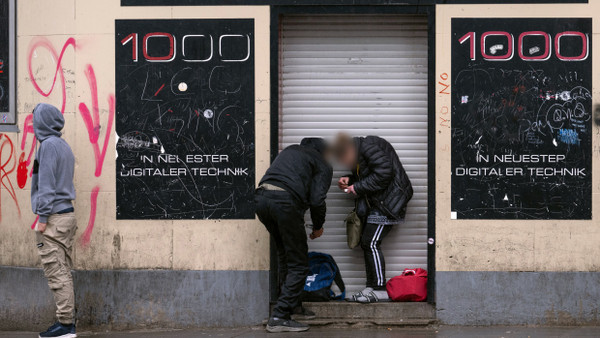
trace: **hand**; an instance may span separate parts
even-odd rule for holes
[[[338,187],[342,190],[344,190],[348,188],[349,181],[350,181],[349,177],[341,177],[338,181]]]
[[[321,237],[324,231],[324,228],[322,228],[318,230],[313,230],[309,237],[310,237],[311,240],[313,240],[317,238]]]
[[[346,192],[349,193],[353,193],[351,194],[357,195],[356,191],[355,190],[353,185],[348,187]]]
[[[42,223],[38,222],[37,227],[38,231],[42,233],[46,230],[47,223],[46,225],[46,223]]]

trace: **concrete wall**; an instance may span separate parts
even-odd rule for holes
[[[113,302],[97,301],[118,309],[128,297],[128,290],[150,287],[150,295],[155,291],[158,308],[163,295],[172,305],[188,290],[199,303],[190,307],[191,315],[170,310],[167,303],[163,304],[165,315],[154,324],[162,327],[168,318],[176,325],[245,325],[259,323],[268,313],[269,236],[257,220],[200,221],[116,221],[114,126],[107,128],[109,116],[115,110],[109,105],[115,89],[115,19],[204,18],[255,18],[256,140],[256,179],[260,178],[270,162],[269,83],[269,7],[120,7],[120,0],[85,1],[77,0],[18,0],[18,125],[22,133],[8,134],[0,139],[2,163],[8,163],[0,192],[0,266],[21,267],[39,267],[34,232],[29,228],[35,219],[29,203],[30,181],[22,190],[17,183],[17,167],[21,155],[26,160],[31,156],[33,136],[27,126],[28,118],[37,103],[48,102],[64,109],[66,124],[64,137],[73,148],[76,158],[75,180],[77,193],[75,208],[79,227],[74,262],[80,286],[84,286],[83,278],[92,270],[147,270],[127,273],[125,279],[120,272],[98,273],[84,289],[94,297],[86,298],[88,309],[78,309],[89,314],[94,308],[94,298],[112,297],[101,293],[110,291],[114,295]],[[99,120],[93,124],[100,129],[98,141],[94,140],[84,122],[79,106],[85,104],[92,111],[94,95],[91,85],[97,85]],[[245,296],[222,303],[224,307],[211,307],[212,317],[203,317],[207,310],[200,310],[200,304],[215,304],[216,295],[226,296],[225,290],[244,285]],[[8,288],[7,281],[18,281],[17,277],[2,280],[2,291],[8,293],[26,289],[33,297],[49,295],[49,290],[36,284],[17,283]],[[204,294],[200,288],[207,283],[182,287],[180,278],[196,278],[215,282],[215,289],[208,288]],[[161,276],[160,283],[152,282],[158,270],[190,270]],[[136,312],[144,307],[144,303],[133,302],[128,304],[133,321]],[[18,308],[27,309],[28,304],[16,302],[10,312],[18,313]],[[106,289],[94,291],[94,284],[106,279]],[[95,78],[88,78],[85,70],[93,67]],[[1,274],[18,273],[13,269],[3,268]],[[0,313],[6,313],[5,302],[0,302]],[[52,314],[52,306],[43,308],[46,314]],[[230,319],[211,320],[215,315]],[[104,315],[98,314],[97,321],[101,322]],[[29,171],[33,162],[25,164]],[[101,152],[106,143],[106,154]]]
[[[76,270],[73,275],[76,294],[76,316],[79,328],[97,331],[148,328],[223,327],[256,325],[266,318],[268,309],[268,274],[262,271],[132,270]],[[41,269],[16,267],[0,267],[0,330],[41,330],[54,321],[54,303]]]
[[[597,304],[587,302],[588,299],[598,299],[594,295],[600,270],[600,203],[600,127],[594,123],[593,152],[593,219],[586,221],[543,221],[451,220],[451,167],[450,158],[451,136],[448,122],[441,122],[450,119],[443,107],[451,107],[450,96],[439,93],[443,88],[439,83],[436,98],[436,190],[436,239],[437,295],[438,317],[443,322],[454,324],[550,324],[600,323],[595,313]],[[436,40],[437,57],[436,80],[451,85],[451,53],[451,17],[593,17],[593,70],[600,68],[600,2],[591,0],[589,4],[519,5],[441,5],[437,7]],[[594,109],[600,104],[600,76],[593,76]],[[448,74],[448,81],[443,80],[443,74]]]

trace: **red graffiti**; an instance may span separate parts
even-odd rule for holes
[[[24,160],[25,155],[24,151],[20,156],[17,169],[17,184],[22,190],[25,186],[27,181],[27,171],[28,173],[27,165],[27,161]]]
[[[60,81],[62,92],[62,103],[61,112],[64,113],[66,105],[66,86],[62,64],[63,57],[66,50],[69,46],[76,47],[76,42],[74,38],[70,38],[65,42],[59,56],[51,43],[47,38],[42,37],[34,40],[30,48],[28,67],[30,79],[35,89],[44,97],[49,97],[53,91],[56,84],[57,77],[60,76]],[[52,84],[49,90],[46,92],[40,88],[35,78],[32,67],[32,59],[35,53],[38,48],[46,48],[57,62],[56,68]]]
[[[29,51],[28,68],[31,81],[37,92],[44,97],[49,97],[57,86],[62,92],[62,101],[61,112],[64,113],[67,99],[66,84],[62,62],[66,50],[70,47],[76,48],[76,40],[69,37],[58,54],[51,42],[45,38],[37,38],[32,43]],[[101,177],[103,165],[107,150],[115,114],[115,96],[112,94],[108,96],[108,117],[105,128],[104,139],[101,148],[99,142],[101,129],[98,93],[97,79],[92,65],[87,64],[84,69],[91,93],[91,105],[81,102],[78,107],[86,128],[95,158],[95,177]],[[17,171],[18,184],[22,189],[25,185],[27,178],[27,169],[31,164],[32,155],[34,152],[36,141],[34,134],[32,121],[34,116],[30,114],[25,118],[23,139],[21,145],[22,152]],[[48,90],[43,90],[37,82],[33,69],[33,60],[36,50],[41,48],[48,51],[56,62],[56,68],[51,86]],[[88,224],[80,239],[80,244],[84,246],[89,245],[95,222],[97,209],[97,199],[100,188],[99,184],[93,188],[90,197],[90,208]],[[25,146],[28,134],[32,134],[33,140],[31,149],[25,162]],[[39,218],[38,216],[31,226],[33,230]]]
[[[17,179],[19,183],[19,188],[23,189],[26,183],[27,179],[27,167],[30,165],[32,156],[34,152],[36,141],[35,135],[33,129],[33,114],[28,114],[25,119],[23,129],[23,135],[21,143],[21,148],[22,152],[20,158],[19,167],[17,173]],[[21,160],[23,160],[25,155],[25,148],[28,134],[32,134],[32,142],[27,159],[25,163],[24,171],[21,165]],[[30,178],[33,173],[32,169],[29,174]],[[22,186],[20,185],[22,181]]]
[[[154,95],[155,97],[164,89],[165,85],[166,84],[162,84],[162,86],[160,86],[160,88],[156,91]]]
[[[3,140],[0,144],[0,183],[12,198],[17,208],[20,217],[21,213],[20,208],[14,187],[11,180],[9,176],[16,168],[16,160],[14,157],[14,146],[12,140],[7,136],[3,134],[0,134],[0,140]],[[3,156],[5,153],[5,149],[8,149],[8,157],[3,161]],[[0,222],[2,217],[1,210],[1,198],[0,201]],[[1,194],[2,189],[0,189]]]
[[[98,144],[101,125],[100,124],[98,100],[98,92],[95,73],[93,68],[91,65],[87,65],[85,73],[90,87],[92,98],[92,115],[87,105],[83,102],[79,104],[79,110],[87,129],[89,136],[89,140],[93,147],[96,163],[95,177],[100,177],[102,172],[103,164],[106,153],[115,112],[115,99],[114,95],[109,95],[108,99],[109,111],[108,118],[103,146],[101,151]]]
[[[36,140],[33,127],[33,114],[29,114],[25,119],[23,129],[23,135],[21,143],[21,150],[25,149],[26,142],[27,140],[28,134],[31,134],[33,138],[32,144],[28,158],[26,163],[28,167],[29,166],[31,162],[33,151],[35,147]]]
[[[62,101],[61,112],[64,113],[66,105],[66,85],[62,63],[65,52],[69,46],[76,47],[76,42],[74,38],[70,38],[65,42],[59,55],[50,41],[47,38],[41,37],[33,40],[30,46],[28,57],[28,69],[30,80],[32,84],[38,93],[45,97],[49,97],[55,89],[57,79],[60,78],[60,82],[62,94]],[[46,49],[52,56],[53,60],[57,60],[56,68],[51,87],[45,92],[39,85],[33,70],[33,58],[38,48]],[[23,129],[23,137],[21,143],[21,149],[23,152],[20,158],[24,159],[26,141],[27,141],[28,134],[32,134],[33,139],[26,162],[25,168],[30,166],[33,153],[35,148],[36,140],[33,129],[33,114],[28,114],[25,119]],[[20,160],[17,172],[17,179],[19,187],[23,189],[26,184],[27,179],[26,174],[27,170],[24,171]],[[31,170],[28,175],[31,177],[33,172]]]
[[[79,110],[85,124],[89,136],[89,140],[92,145],[95,157],[95,177],[101,177],[103,165],[107,149],[115,113],[115,99],[114,95],[108,95],[108,117],[102,151],[98,144],[101,126],[100,123],[97,82],[94,70],[91,65],[87,65],[85,72],[90,87],[92,103],[92,110],[91,114],[87,105],[83,102],[79,104]],[[80,243],[83,247],[89,245],[93,229],[95,222],[97,198],[100,187],[96,185],[91,194],[91,206],[88,224],[80,240]]]
[[[39,216],[37,216],[31,226],[32,231],[35,227],[35,226],[39,219]]]
[[[91,192],[90,201],[90,213],[87,227],[86,228],[80,239],[80,243],[83,247],[89,245],[91,237],[95,222],[97,205],[97,199],[100,188],[99,186],[95,186]]]

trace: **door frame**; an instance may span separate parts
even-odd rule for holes
[[[428,294],[427,303],[435,304],[435,217],[436,213],[435,206],[435,149],[436,137],[435,132],[436,128],[435,119],[435,69],[436,63],[435,58],[436,54],[435,47],[435,5],[380,5],[358,6],[345,5],[333,6],[275,6],[271,6],[270,19],[270,71],[271,93],[270,136],[271,162],[278,154],[279,144],[280,86],[280,45],[281,19],[284,15],[303,14],[325,15],[338,14],[403,14],[426,15],[428,23],[428,148],[428,233],[427,255],[428,279]],[[277,255],[273,241],[271,238],[269,283],[271,302],[275,302],[278,296]]]

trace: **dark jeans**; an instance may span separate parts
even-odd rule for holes
[[[382,240],[390,231],[392,227],[391,225],[376,224],[370,223],[366,223],[361,238],[361,248],[363,249],[365,262],[367,281],[365,286],[383,290],[386,284],[385,269],[385,262],[381,246]]]
[[[255,196],[256,210],[257,216],[267,229],[273,238],[276,245],[278,255],[279,277],[281,289],[278,300],[272,312],[272,317],[290,319],[294,308],[300,305],[300,299],[309,270],[307,237],[304,225],[304,211],[287,191],[270,191],[258,189]]]

